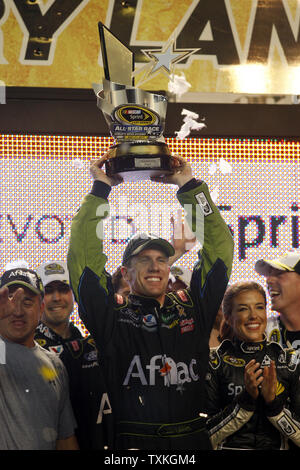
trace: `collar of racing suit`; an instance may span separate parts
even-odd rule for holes
[[[235,348],[240,349],[243,353],[250,354],[256,354],[263,351],[265,349],[266,343],[267,340],[265,334],[264,337],[263,341],[257,342],[246,342],[234,337],[232,342],[235,347]]]

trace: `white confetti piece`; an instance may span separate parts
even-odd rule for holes
[[[217,185],[217,187],[213,189],[210,193],[212,199],[215,204],[216,204],[219,197],[219,188]]]
[[[18,260],[14,260],[6,264],[5,269],[5,271],[17,268],[22,268],[29,269],[29,265],[26,260],[22,259],[16,259]]]
[[[0,364],[6,364],[6,346],[3,340],[1,338],[0,340]]]
[[[189,135],[191,130],[200,130],[206,126],[204,123],[200,123],[195,120],[199,118],[199,115],[191,111],[185,109],[184,108],[180,114],[185,115],[184,122],[179,131],[175,131],[175,134],[177,134],[176,138],[182,140]]]
[[[199,118],[199,115],[196,113],[192,111],[186,110],[188,109],[183,108],[181,112],[181,114],[187,116],[185,117],[189,119],[193,119],[195,120]]]
[[[220,170],[222,174],[227,174],[232,172],[232,167],[227,161],[222,158],[220,160],[219,167],[220,165]]]
[[[73,166],[77,169],[82,169],[84,166],[83,162],[79,159],[76,159],[72,161]]]
[[[186,79],[185,75],[182,73],[181,75],[177,75],[173,74],[170,75],[170,79],[168,83],[168,88],[169,92],[174,94],[179,98],[188,91],[188,90],[191,86],[191,85]]]
[[[176,133],[177,135],[176,139],[182,140],[190,134],[190,132],[191,128],[190,123],[187,122],[182,125],[179,131],[175,131],[175,135]]]
[[[217,169],[217,165],[214,163],[213,163],[209,165],[209,171],[208,169],[209,175],[212,175],[216,173]]]

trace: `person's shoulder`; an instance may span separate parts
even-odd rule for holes
[[[267,352],[272,351],[276,358],[277,355],[277,367],[284,368],[286,367],[291,370],[294,371],[299,363],[300,354],[300,350],[296,350],[291,347],[285,347],[278,342],[274,341],[267,341],[266,346]]]
[[[81,330],[71,321],[69,323],[69,329],[71,333],[71,338],[74,339],[83,339],[84,337]]]
[[[219,346],[212,348],[210,348],[209,363],[212,368],[215,369],[219,368],[223,360],[223,356],[227,353],[231,352],[233,350],[233,346],[231,341],[228,339],[226,339],[222,341],[222,342]]]
[[[51,363],[57,369],[65,368],[64,367],[63,363],[59,357],[55,352],[47,350],[41,346],[35,341],[35,354],[41,359]]]
[[[278,360],[281,363],[285,363],[288,369],[294,372],[296,369],[300,362],[300,351],[299,349],[297,350],[291,347],[287,348],[281,347],[282,352],[281,353]]]
[[[64,353],[65,353],[69,352],[73,358],[77,359],[83,355],[92,351],[97,351],[95,342],[91,335],[88,335],[88,336],[75,339],[65,343]]]
[[[267,323],[265,331],[267,338],[268,342],[269,341],[280,343],[281,336],[280,327],[280,320],[279,322],[280,316],[277,314],[271,314],[267,319]]]

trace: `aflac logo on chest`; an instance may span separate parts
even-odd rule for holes
[[[199,380],[199,376],[194,369],[197,364],[195,359],[192,359],[188,365],[182,361],[176,363],[172,358],[165,355],[156,355],[151,358],[149,364],[143,367],[140,355],[135,355],[130,363],[123,385],[127,386],[132,379],[138,379],[142,385],[156,385],[157,377],[164,377],[164,386],[176,385]],[[146,376],[146,375],[148,375],[148,381]],[[146,369],[149,371],[147,374]]]

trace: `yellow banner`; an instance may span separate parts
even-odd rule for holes
[[[300,0],[126,0],[0,0],[0,78],[7,86],[34,87],[91,88],[93,83],[101,83],[103,75],[98,28],[98,21],[102,22],[128,47],[134,52],[136,67],[140,70],[154,57],[156,66],[136,77],[141,83],[140,87],[150,90],[168,90],[170,71],[179,76],[183,74],[189,85],[188,92],[209,93],[300,94],[300,43],[299,38]]]

